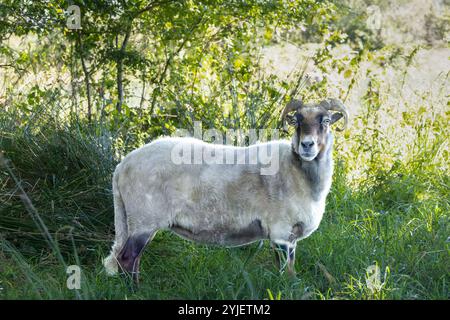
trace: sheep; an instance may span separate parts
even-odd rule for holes
[[[103,262],[108,275],[116,274],[120,268],[138,283],[139,263],[143,250],[158,230],[170,230],[182,238],[206,244],[227,246],[231,247],[244,245],[261,240],[270,240],[273,246],[282,250],[289,274],[294,274],[295,249],[297,241],[309,237],[318,227],[325,211],[325,201],[331,185],[333,169],[331,125],[343,117],[345,122],[343,128],[335,128],[340,132],[347,126],[348,113],[342,102],[336,99],[328,99],[316,104],[305,104],[300,100],[293,99],[284,109],[281,116],[284,131],[290,125],[296,128],[291,140],[278,140],[241,147],[211,144],[192,138],[161,138],[131,152],[116,167],[112,180],[114,203],[115,240],[110,254]],[[185,150],[195,148],[209,153],[233,152],[237,158],[250,160],[242,164],[192,164],[174,163],[174,151],[181,147]],[[266,148],[272,149],[271,157],[278,156],[279,168],[275,174],[261,174],[262,163],[258,156],[259,152]]]

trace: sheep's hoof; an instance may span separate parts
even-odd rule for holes
[[[296,278],[296,274],[295,270],[288,269],[287,272],[288,275],[290,279]]]
[[[121,275],[125,282],[126,286],[130,292],[135,293],[139,288],[139,282],[138,273],[130,272],[122,272]]]

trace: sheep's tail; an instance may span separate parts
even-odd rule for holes
[[[108,257],[103,260],[103,264],[106,270],[107,274],[112,275],[117,274],[119,266],[118,264],[117,257],[126,241],[128,237],[128,233],[127,218],[125,208],[118,186],[118,171],[117,168],[114,174],[112,186],[114,202],[114,212],[115,234],[115,240],[110,253]]]

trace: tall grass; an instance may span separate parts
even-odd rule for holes
[[[62,122],[45,113],[29,115],[34,119],[22,127],[15,124],[19,121],[16,114],[3,114],[2,125],[1,147],[14,172],[20,180],[24,190],[42,214],[43,220],[50,232],[60,240],[63,247],[71,247],[65,236],[69,227],[74,229],[73,235],[77,242],[92,243],[105,240],[109,230],[110,214],[112,206],[110,196],[110,178],[116,162],[111,144],[112,137],[104,135],[104,131],[98,132],[98,128],[88,126],[77,120]],[[8,172],[3,172],[0,182],[2,187],[1,201],[2,229],[7,232],[7,237],[13,244],[20,244],[24,252],[35,253],[46,246],[34,223],[29,217],[16,193],[17,185]]]

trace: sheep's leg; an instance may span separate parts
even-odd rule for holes
[[[275,254],[275,265],[276,265],[278,270],[282,269],[281,268],[281,261],[280,254],[279,250],[280,250],[276,244],[272,242],[272,247],[273,251]]]
[[[287,266],[288,270],[288,274],[291,276],[295,276],[296,274],[294,264],[295,266],[295,254],[296,246],[295,244],[288,246],[288,264]]]
[[[286,244],[282,243],[283,244],[277,243],[273,243],[272,246],[275,250],[275,255],[277,268],[281,271],[284,269],[288,261],[288,247]]]
[[[277,267],[281,272],[287,265],[287,271],[290,276],[295,276],[295,270],[294,266],[295,262],[295,252],[296,246],[294,242],[294,244],[278,243],[272,243],[272,246],[275,250],[275,254]]]
[[[120,266],[125,273],[131,274],[133,280],[136,285],[139,279],[139,269],[140,259],[145,247],[149,241],[153,236],[155,232],[150,232],[142,233],[138,235],[134,235],[128,238],[125,244],[118,257],[118,261]]]
[[[283,252],[282,248],[278,245],[274,243],[271,244],[271,245],[274,251],[275,256],[275,260],[276,268],[279,270],[281,270],[282,264],[282,259],[281,255]]]

